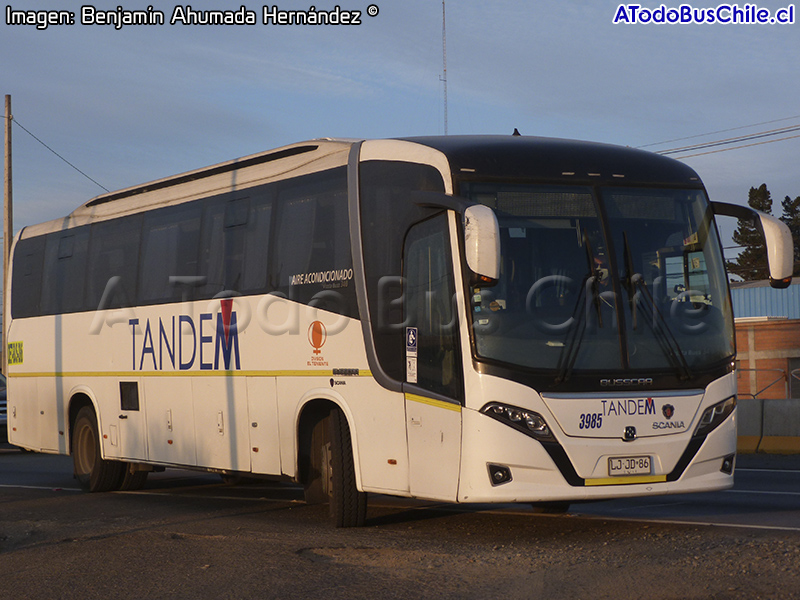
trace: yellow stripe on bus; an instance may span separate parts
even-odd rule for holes
[[[210,376],[225,377],[229,376],[240,377],[356,377],[373,377],[370,370],[359,370],[357,376],[355,373],[346,375],[334,374],[333,370],[257,370],[245,371],[241,370],[235,371],[210,370],[208,371],[140,371],[98,372],[13,372],[9,373],[9,377],[20,378],[88,378],[106,377],[117,378],[163,377],[206,377]]]
[[[606,478],[590,479],[585,480],[585,486],[591,486],[616,485],[628,485],[654,483],[662,483],[667,481],[667,475],[662,475],[660,476],[627,476]]]
[[[438,400],[414,394],[406,393],[404,398],[407,400],[424,404],[440,408],[457,412],[461,412],[461,406],[452,402]]]

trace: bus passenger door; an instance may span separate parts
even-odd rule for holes
[[[406,331],[406,359],[407,365],[405,391],[407,437],[409,448],[410,492],[415,497],[456,501],[458,489],[461,440],[461,398],[463,394],[452,266],[447,215],[444,213],[412,226],[406,238],[404,252],[404,304]]]
[[[108,412],[109,418],[108,426],[111,449],[118,448],[117,458],[144,460],[148,459],[145,432],[144,403],[141,396],[143,389],[140,381],[120,381],[118,385],[119,403],[117,410]]]

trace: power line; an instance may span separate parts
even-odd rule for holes
[[[45,143],[21,124],[17,119],[12,116],[11,121],[19,127],[48,150],[76,171],[108,193],[110,190],[78,168]]]
[[[748,125],[739,126],[711,132],[699,134],[657,142],[647,144],[636,147],[639,149],[670,143],[714,135],[754,127],[776,123],[790,120],[799,119],[800,115],[796,115],[796,116],[781,118]]]
[[[788,133],[800,131],[800,125],[795,125],[771,130],[744,135],[732,138],[723,139],[670,149],[657,151],[658,154],[666,155],[726,145]]]
[[[781,138],[737,146],[732,148],[725,148],[716,150],[677,157],[677,159],[681,159],[694,157],[734,150],[745,148],[777,142],[791,139],[800,138],[800,134]]]
[[[781,138],[746,144],[741,143],[789,133],[800,132],[800,125],[791,125],[785,127],[743,135],[735,137],[699,143],[687,146],[655,151],[658,154],[665,155],[682,154],[684,155],[675,157],[679,159],[682,159],[744,148],[797,138],[800,134],[782,137]],[[733,145],[731,144],[741,144],[734,147],[714,150],[709,150],[705,152],[696,152],[693,154],[683,154],[683,153],[723,146]]]

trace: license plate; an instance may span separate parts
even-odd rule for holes
[[[608,459],[608,466],[609,476],[644,475],[649,475],[651,472],[651,456],[631,456],[629,457],[616,457]]]

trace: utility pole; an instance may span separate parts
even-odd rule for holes
[[[442,78],[444,90],[444,136],[448,135],[448,117],[447,94],[447,64],[446,41],[446,32],[445,9],[445,0],[442,0],[443,24],[442,36],[443,56],[443,76]]]
[[[12,126],[11,95],[5,95],[5,123],[4,200],[3,251],[3,325],[1,338],[0,353],[2,357],[2,370],[5,375],[8,371],[5,333],[7,326],[7,319],[10,315],[10,304],[8,275],[10,266],[10,250],[13,239],[12,185]]]

